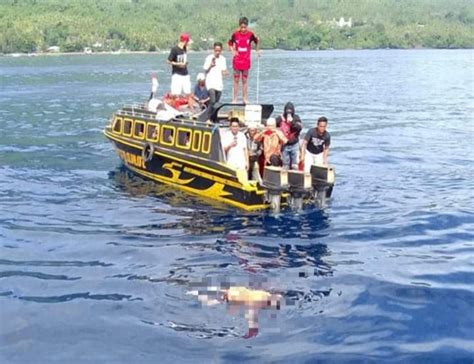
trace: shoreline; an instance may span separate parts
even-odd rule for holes
[[[163,54],[168,54],[170,50],[162,50],[158,51],[108,51],[87,53],[85,52],[49,52],[27,53],[1,53],[0,57],[9,57],[14,58],[21,57],[66,56],[75,56],[112,55],[145,54],[154,54],[158,55]],[[435,48],[418,47],[414,48],[355,48],[333,49],[282,49],[278,48],[268,49],[262,49],[263,52],[276,52],[280,51],[287,52],[309,52],[307,51],[322,52],[347,51],[371,51],[388,50],[392,51],[403,50],[409,51],[414,50],[474,50],[474,48]],[[191,50],[187,53],[204,53],[211,52],[212,48],[208,50],[203,50],[195,51]]]

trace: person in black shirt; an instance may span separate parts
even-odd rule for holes
[[[304,168],[305,172],[309,172],[312,165],[328,165],[328,156],[330,143],[331,139],[330,135],[326,130],[328,121],[326,117],[320,117],[317,122],[317,127],[309,129],[305,136],[301,147],[300,160],[304,162]]]
[[[171,93],[172,97],[177,97],[183,94],[188,97],[188,103],[191,108],[194,104],[191,91],[191,82],[187,67],[187,46],[191,44],[192,42],[188,33],[182,33],[180,36],[178,45],[172,48],[166,62],[172,66],[171,89]]]

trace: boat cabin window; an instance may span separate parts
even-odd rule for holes
[[[207,154],[210,152],[211,142],[211,133],[209,132],[205,132],[203,135],[202,152],[206,154]]]
[[[140,139],[144,139],[145,133],[144,135],[145,129],[145,122],[135,121],[134,134],[134,136]]]
[[[132,130],[132,120],[130,119],[125,119],[124,122],[123,131],[123,135],[127,136],[131,136]]]
[[[200,151],[202,138],[202,132],[199,130],[195,130],[193,134],[192,149],[192,150],[196,152]]]
[[[190,149],[191,143],[191,130],[189,129],[182,128],[178,128],[176,145],[178,148],[185,149]]]
[[[116,117],[118,118],[115,118],[113,126],[113,131],[117,133],[121,133],[122,125],[122,118]]]
[[[175,132],[175,128],[171,126],[169,126],[163,125],[161,129],[161,142],[163,145],[172,146],[174,142]]]
[[[157,142],[159,139],[159,124],[149,123],[147,125],[147,132],[146,139],[149,141],[153,142]]]

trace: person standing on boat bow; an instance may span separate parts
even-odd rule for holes
[[[251,65],[251,52],[252,48],[251,44],[255,42],[257,57],[260,57],[259,39],[252,31],[248,30],[248,20],[245,16],[239,19],[239,29],[234,32],[228,42],[228,45],[233,55],[233,68],[234,72],[233,81],[233,95],[232,102],[237,104],[239,81],[242,77],[242,95],[244,104],[248,104],[248,76]]]
[[[331,139],[330,135],[326,130],[328,121],[326,117],[323,116],[318,119],[317,126],[308,130],[304,138],[301,149],[300,161],[304,161],[304,168],[305,172],[310,172],[312,165],[328,165],[328,156]]]
[[[229,130],[223,134],[222,139],[222,145],[227,158],[227,164],[235,169],[240,170],[247,171],[249,167],[249,158],[247,146],[247,140],[244,134],[239,130],[240,126],[238,119],[231,119],[230,121]]]
[[[179,40],[178,45],[173,47],[170,52],[166,62],[172,66],[171,89],[171,94],[174,99],[184,93],[188,100],[188,105],[191,109],[194,105],[194,102],[191,91],[191,82],[189,73],[187,67],[188,62],[187,59],[187,46],[193,43],[188,33],[181,33]]]
[[[282,148],[282,160],[284,169],[291,169],[298,170],[299,154],[299,137],[302,127],[301,119],[295,112],[295,108],[293,103],[289,102],[284,106],[283,114],[277,117],[276,121],[277,125],[288,140],[286,144]]]

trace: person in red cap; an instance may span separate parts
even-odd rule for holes
[[[231,38],[228,42],[228,45],[233,55],[233,67],[234,71],[233,86],[233,103],[237,103],[238,90],[240,78],[242,78],[242,92],[243,102],[247,104],[248,102],[248,75],[251,64],[251,44],[255,42],[257,55],[260,56],[259,39],[252,31],[248,30],[248,20],[245,16],[239,19],[239,28],[232,34]]]
[[[187,67],[187,48],[192,42],[188,33],[181,33],[178,44],[172,48],[166,62],[172,66],[171,89],[171,95],[175,98],[183,94],[188,98],[188,106],[193,107],[194,103],[191,91],[191,82]]]

